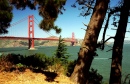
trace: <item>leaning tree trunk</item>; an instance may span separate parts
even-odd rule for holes
[[[121,79],[122,65],[122,54],[123,46],[125,35],[127,25],[129,12],[130,4],[130,0],[124,0],[124,3],[122,9],[121,7],[121,12],[119,24],[115,38],[115,40],[113,48],[112,60],[111,67],[110,80],[109,84],[121,84]]]
[[[109,0],[96,0],[96,4],[94,8],[93,12],[89,25],[88,24],[88,29],[86,30],[86,34],[82,43],[80,50],[78,54],[78,58],[77,63],[71,76],[70,79],[76,83],[74,84],[87,84],[88,82],[89,75],[89,71],[93,58],[93,57],[95,54],[97,43],[97,41],[99,34],[100,31],[105,17],[107,9],[108,9],[108,6]]]

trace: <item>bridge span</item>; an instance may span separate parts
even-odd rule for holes
[[[4,40],[5,39],[9,39],[22,40],[27,40],[31,39],[36,40],[47,40],[58,41],[60,39],[56,38],[35,38],[23,37],[16,37],[4,36],[0,36],[0,39]],[[64,39],[65,42],[74,42],[75,44],[76,40],[70,40]]]
[[[28,18],[28,36],[27,37],[23,37],[11,36],[0,36],[0,39],[4,40],[7,39],[22,40],[28,40],[28,49],[34,49],[34,40],[48,40],[57,41],[60,39],[58,38],[35,38],[34,35],[34,16],[33,15],[29,15]],[[71,39],[64,39],[65,42],[71,42],[72,46],[73,46],[75,42],[76,43],[74,32],[73,31]]]

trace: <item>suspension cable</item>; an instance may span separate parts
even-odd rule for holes
[[[49,32],[45,31],[49,36],[55,36]],[[35,15],[34,17],[37,21],[38,22],[37,24],[35,20],[33,21],[39,26],[38,23],[40,23],[36,18]]]
[[[21,23],[27,19],[29,18],[26,17],[12,24],[11,24],[10,28],[11,27]]]

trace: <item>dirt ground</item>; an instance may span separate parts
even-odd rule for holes
[[[75,84],[71,82],[68,77],[65,76],[61,74],[49,73],[33,72],[29,69],[27,69],[23,72],[16,71],[10,72],[0,72],[0,84]]]

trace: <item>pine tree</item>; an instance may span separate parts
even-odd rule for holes
[[[12,20],[13,15],[12,12],[12,5],[11,7],[8,1],[9,0],[0,0],[0,34],[7,33],[8,32],[7,29],[10,25],[11,20]]]
[[[69,56],[71,56],[67,53],[67,49],[65,44],[64,43],[64,39],[60,38],[62,37],[60,35],[59,40],[58,47],[55,54],[55,58],[56,58],[60,59],[58,60],[61,61],[62,64],[66,64],[68,61]]]

